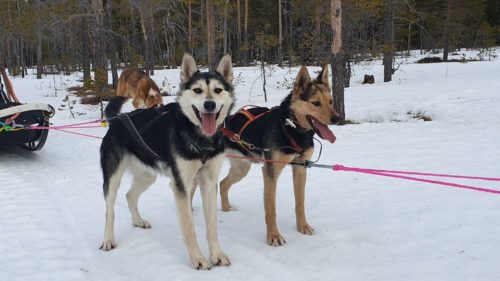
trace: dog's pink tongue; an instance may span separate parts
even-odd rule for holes
[[[323,124],[319,122],[315,122],[315,126],[318,132],[320,137],[333,143],[336,141],[336,137],[332,131],[330,130],[328,126]]]
[[[200,113],[202,121],[202,128],[205,134],[209,136],[211,136],[215,133],[217,129],[216,122],[216,113]]]

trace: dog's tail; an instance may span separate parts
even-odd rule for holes
[[[104,111],[106,118],[110,118],[115,116],[119,114],[123,105],[128,99],[127,97],[119,96],[115,96],[110,99]]]

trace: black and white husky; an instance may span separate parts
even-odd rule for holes
[[[133,177],[133,183],[126,195],[134,226],[149,229],[152,225],[139,214],[137,205],[140,195],[153,184],[158,174],[169,175],[179,215],[183,236],[193,267],[197,269],[208,269],[216,265],[230,265],[230,261],[221,249],[218,242],[216,212],[218,177],[224,156],[223,136],[218,130],[232,108],[234,100],[232,81],[233,77],[230,55],[223,56],[216,72],[200,72],[192,56],[185,54],[183,60],[181,70],[181,86],[176,102],[161,107],[135,111],[131,113],[119,115],[110,122],[109,130],[104,138],[100,149],[101,155],[101,164],[104,180],[103,187],[106,206],[106,218],[104,239],[100,248],[106,251],[113,249],[116,245],[114,234],[114,204],[121,179],[125,171],[129,171]],[[192,218],[191,201],[191,193],[199,182],[201,191],[210,257],[209,261],[203,256],[198,246]]]

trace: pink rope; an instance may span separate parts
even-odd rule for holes
[[[335,171],[348,171],[368,174],[394,178],[404,179],[408,180],[428,183],[453,187],[465,189],[496,194],[500,194],[500,191],[492,189],[471,186],[441,181],[425,179],[401,175],[401,174],[426,176],[455,178],[470,179],[492,181],[500,181],[500,178],[456,175],[444,174],[399,171],[391,170],[387,170],[369,169],[349,167],[337,164],[337,165],[330,166]],[[73,124],[52,127],[34,126],[28,129],[49,129],[56,130],[77,135],[99,139],[102,139],[102,137],[85,134],[64,130],[65,129],[70,129],[99,128],[103,126],[80,126],[84,125],[103,122],[105,120],[97,120]],[[280,162],[282,161],[268,160],[260,158],[254,158],[232,155],[227,155],[225,157],[246,159],[255,161],[274,162]],[[330,165],[317,165],[317,167],[327,168]],[[282,162],[285,164],[290,164],[287,162]]]
[[[97,123],[105,122],[107,120],[102,119],[98,119],[96,120],[90,121],[78,123],[65,125],[66,126],[71,127],[69,126],[83,125]]]
[[[97,128],[102,128],[102,126],[55,126],[51,127],[47,126],[30,126],[29,129],[40,130],[51,130],[70,129],[80,129]]]
[[[103,126],[80,126],[82,125],[86,125],[90,124],[106,122],[104,121],[106,120],[100,119],[97,120],[89,121],[79,123],[64,125],[48,127],[49,126],[43,127],[45,126],[30,126],[29,129],[49,130],[51,129],[55,130],[59,129],[72,128],[80,128],[78,129],[87,128],[99,128]]]
[[[414,181],[424,182],[429,183],[466,189],[483,192],[491,193],[496,194],[500,194],[500,191],[492,189],[484,188],[452,183],[434,180],[425,179],[407,176],[391,174],[390,171],[381,172],[385,170],[378,170],[348,167],[341,165],[335,165],[332,167],[334,171],[349,171],[362,173],[381,176],[388,177],[403,179]],[[423,173],[408,172],[396,171],[397,173],[404,174],[413,174],[433,176],[437,176],[463,178],[472,179],[487,180],[500,181],[500,178],[493,178],[477,177],[463,176],[439,174]]]
[[[69,131],[62,129],[55,129],[55,130],[68,133],[82,136],[93,138],[99,139],[103,139],[102,137],[96,136],[80,133]]]
[[[351,169],[356,169],[366,171],[376,172],[383,173],[397,174],[418,175],[422,176],[443,177],[453,178],[472,179],[477,180],[496,181],[500,181],[500,178],[489,177],[469,176],[458,175],[442,174],[431,173],[415,172],[400,171],[390,170],[369,169],[365,168],[348,168]],[[342,166],[343,168],[342,164],[337,166]]]

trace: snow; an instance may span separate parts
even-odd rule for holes
[[[16,148],[0,147],[0,280],[279,280],[498,280],[500,273],[500,199],[497,195],[428,184],[324,169],[308,169],[306,208],[307,219],[317,233],[312,237],[296,232],[291,169],[286,169],[280,177],[277,198],[278,227],[288,243],[281,248],[266,245],[260,168],[255,164],[247,177],[231,189],[230,198],[237,211],[226,213],[218,210],[218,229],[221,246],[232,262],[231,267],[216,267],[209,272],[193,271],[183,242],[173,197],[166,178],[160,178],[140,199],[141,212],[154,226],[147,230],[132,227],[125,196],[131,178],[125,177],[117,199],[115,230],[118,247],[109,253],[98,250],[103,237],[105,211],[99,162],[99,140],[51,130],[45,148],[35,153]],[[383,70],[380,61],[354,66],[354,76],[345,94],[346,118],[357,124],[331,127],[338,139],[334,145],[324,142],[320,163],[372,168],[500,177],[500,60],[463,63],[413,64],[419,55],[404,59],[392,82],[382,84]],[[99,108],[76,103],[73,108],[76,118],[67,110],[66,87],[80,84],[81,75],[48,75],[39,81],[32,73],[26,78],[11,78],[18,97],[23,101],[49,103],[59,110],[51,120],[56,125],[90,121],[100,118]],[[283,85],[290,85],[299,69],[268,67],[268,103],[264,102],[259,67],[235,68],[237,108],[247,104],[274,106],[290,91]],[[201,200],[197,194],[194,203],[194,219],[201,250],[208,256]],[[160,70],[153,78],[166,90],[176,91],[180,70]],[[453,179],[453,182],[500,190],[500,183]],[[376,84],[361,85],[363,74],[375,74]],[[106,129],[86,129],[77,131],[103,137]],[[433,120],[428,123],[411,117],[419,112]],[[227,162],[223,168],[221,178],[228,172]],[[312,76],[319,67],[309,67]],[[69,95],[69,102],[78,101],[75,96]],[[469,57],[478,53],[464,52]]]

